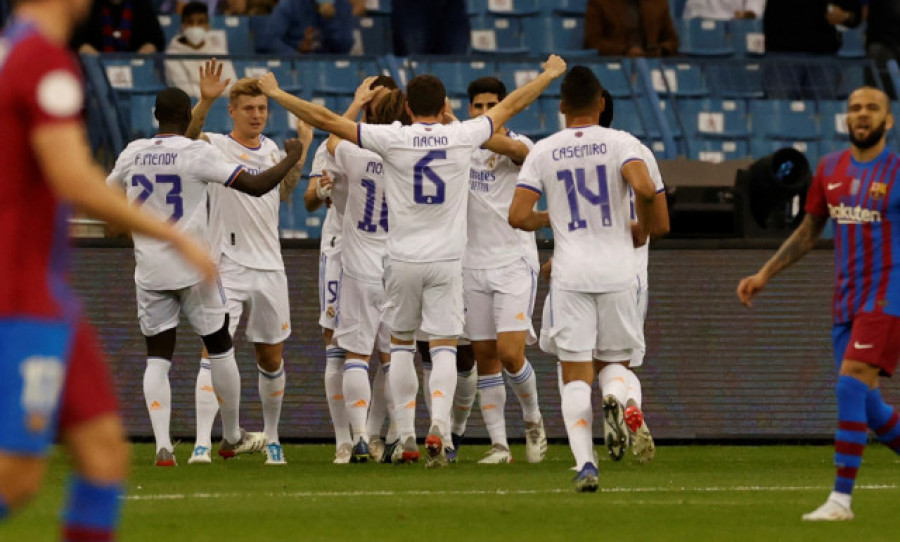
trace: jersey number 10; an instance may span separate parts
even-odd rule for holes
[[[172,206],[173,210],[170,220],[176,223],[183,215],[183,207],[181,179],[178,175],[164,174],[159,174],[155,176],[155,184],[170,184],[171,188],[166,195],[165,203]],[[143,204],[149,196],[153,193],[155,186],[147,176],[141,174],[137,174],[132,177],[132,187],[140,187],[143,189],[136,199],[137,203]]]
[[[609,191],[605,165],[600,165],[596,167],[597,181],[597,192],[593,192],[587,185],[586,172],[582,167],[574,170],[562,170],[557,172],[557,179],[565,183],[565,188],[572,219],[568,224],[569,231],[587,228],[587,221],[582,218],[580,206],[580,200],[586,200],[591,206],[600,206],[601,223],[603,227],[612,227]]]

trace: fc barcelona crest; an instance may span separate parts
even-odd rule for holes
[[[887,191],[887,183],[876,182],[872,184],[869,193],[869,195],[872,200],[879,200],[885,196]]]

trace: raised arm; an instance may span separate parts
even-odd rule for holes
[[[378,76],[370,76],[365,79],[356,90],[354,96],[353,100],[344,113],[343,117],[351,121],[355,121],[363,107],[371,101],[382,87],[380,86],[371,89],[370,86]],[[342,138],[332,133],[327,140],[326,147],[329,153],[333,156],[336,148]]]
[[[300,120],[298,123],[298,131],[299,139],[302,145],[302,151],[300,159],[284,178],[280,185],[280,201],[287,201],[293,192],[302,174],[302,169],[308,157],[308,153],[313,137],[313,128]]]
[[[62,200],[70,203],[87,213],[108,223],[119,229],[135,232],[169,242],[180,252],[183,257],[210,279],[215,277],[216,269],[208,251],[170,225],[155,218],[128,203],[121,192],[117,192],[106,185],[104,171],[93,162],[83,126],[78,121],[41,126],[31,134],[31,145],[39,162],[42,166],[52,190]]]
[[[828,217],[807,213],[800,225],[781,246],[773,257],[769,259],[755,275],[746,277],[740,281],[737,290],[737,294],[741,302],[748,307],[752,307],[752,298],[761,291],[768,282],[776,275],[800,259],[812,249],[819,238],[827,222]]]
[[[200,99],[193,109],[191,122],[184,136],[193,139],[198,139],[202,134],[202,129],[211,107],[215,100],[222,94],[229,84],[230,79],[221,80],[223,65],[213,58],[204,63],[200,68]]]
[[[494,127],[504,124],[513,116],[523,110],[541,95],[553,80],[565,73],[566,69],[566,62],[560,57],[556,55],[550,55],[544,64],[542,73],[530,82],[506,96],[502,101],[484,114],[492,120]]]
[[[297,139],[290,139],[285,141],[285,149],[287,156],[276,165],[255,175],[242,170],[231,184],[230,187],[241,192],[258,197],[264,195],[277,186],[297,163],[303,154],[303,144]]]
[[[516,164],[522,164],[527,156],[530,149],[525,143],[511,138],[504,134],[495,133],[489,140],[482,145],[483,148],[508,157]]]
[[[342,117],[324,107],[291,95],[280,89],[273,73],[269,72],[260,78],[260,85],[264,93],[300,119],[314,127],[336,135],[341,138],[358,144],[357,129],[358,123]]]

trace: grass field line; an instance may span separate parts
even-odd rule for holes
[[[571,493],[573,489],[549,488],[551,489],[491,490],[369,490],[333,491],[264,492],[260,495],[265,497],[294,498],[337,497],[423,496],[536,495]],[[599,488],[600,493],[705,493],[728,492],[777,492],[822,491],[830,489],[830,486],[718,486],[696,487],[621,487]],[[248,492],[236,492],[234,493],[174,493],[129,495],[124,498],[131,501],[138,501],[243,498],[247,498]],[[899,489],[897,484],[882,484],[866,485],[857,485],[856,489],[877,491]]]

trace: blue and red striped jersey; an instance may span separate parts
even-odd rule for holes
[[[876,159],[863,163],[854,160],[849,149],[827,155],[820,162],[808,194],[806,209],[808,213],[833,218],[835,226],[835,290],[833,300],[833,315],[835,323],[851,322],[858,312],[881,312],[900,317],[900,188],[896,182],[900,172],[900,157],[887,147]]]
[[[81,76],[74,58],[61,44],[51,42],[29,23],[11,20],[0,38],[0,140],[4,141],[0,155],[0,283],[0,318],[15,316],[49,317],[62,316],[74,308],[74,298],[66,284],[68,244],[67,225],[68,209],[56,199],[31,143],[36,131],[58,123],[81,122],[83,99]]]

